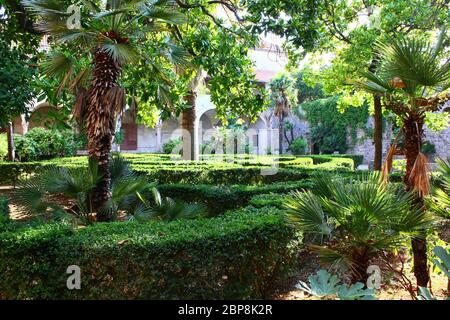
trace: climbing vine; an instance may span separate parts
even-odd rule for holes
[[[320,99],[300,104],[294,111],[297,116],[309,122],[311,135],[311,143],[313,144],[315,153],[332,153],[336,151],[344,153],[357,142],[357,133],[358,129],[366,130],[366,126],[369,115],[368,107],[367,105],[357,108],[349,108],[343,112],[338,112],[338,104],[339,96],[334,96],[328,98]]]

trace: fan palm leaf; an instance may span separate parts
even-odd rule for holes
[[[439,45],[436,50],[427,42],[423,40],[413,38],[411,39],[402,39],[389,43],[378,42],[377,47],[378,52],[383,53],[383,59],[384,63],[381,70],[386,76],[399,77],[405,81],[425,87],[435,87],[441,85],[450,79],[450,61],[447,61],[442,64],[440,60],[436,58],[436,54],[441,50]]]

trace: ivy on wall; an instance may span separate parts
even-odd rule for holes
[[[327,98],[319,99],[301,104],[293,111],[298,117],[307,121],[310,126],[311,141],[314,153],[332,153],[336,151],[340,153],[344,153],[357,142],[357,133],[358,129],[362,129],[366,130],[366,126],[369,115],[368,106],[353,108],[349,108],[343,112],[338,111],[338,106],[339,95]]]

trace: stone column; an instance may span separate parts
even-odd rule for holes
[[[158,152],[162,152],[162,121],[160,120],[158,120],[158,122],[156,126],[156,151]]]
[[[21,120],[22,130],[22,134],[25,135],[28,131],[28,125],[29,125],[27,121],[26,122],[25,114],[21,114]]]
[[[192,143],[193,151],[193,159],[194,161],[198,161],[199,159],[200,150],[199,139],[199,120],[196,114],[196,118],[195,118],[193,131],[194,133],[192,138],[193,140],[193,145]]]

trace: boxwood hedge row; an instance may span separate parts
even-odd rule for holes
[[[32,228],[8,229],[0,234],[0,298],[5,299],[234,299],[263,298],[275,281],[288,274],[289,268],[296,259],[301,241],[299,234],[287,221],[282,212],[269,208],[256,209],[248,207],[219,217],[193,220],[181,220],[170,222],[153,222],[142,224],[134,222],[121,222],[93,225],[78,229],[63,223],[54,223]],[[67,268],[72,265],[80,266],[81,273],[81,290],[70,290],[65,286],[68,278]]]
[[[157,187],[163,196],[180,199],[189,202],[198,202],[206,204],[208,211],[211,215],[221,214],[227,210],[239,208],[247,205],[252,197],[256,195],[271,193],[282,194],[295,190],[307,189],[311,187],[311,182],[308,180],[302,180],[300,181],[282,182],[264,185],[235,185],[225,186],[203,185],[181,184],[164,184]]]
[[[203,161],[192,162],[172,159],[168,156],[147,154],[140,155],[130,154],[123,155],[131,161],[133,169],[138,172],[148,175],[150,179],[160,183],[184,183],[207,184],[246,184],[269,183],[281,181],[293,181],[306,178],[314,171],[318,170],[333,171],[331,170],[350,171],[354,170],[354,160],[347,157],[341,158],[330,155],[315,155],[306,157],[282,156],[284,157],[239,155],[234,157],[231,162],[217,161],[225,157],[214,156]],[[19,177],[28,176],[40,168],[49,165],[55,165],[75,168],[87,165],[87,157],[70,157],[38,162],[13,163],[5,162],[0,162],[0,184],[15,184]]]

